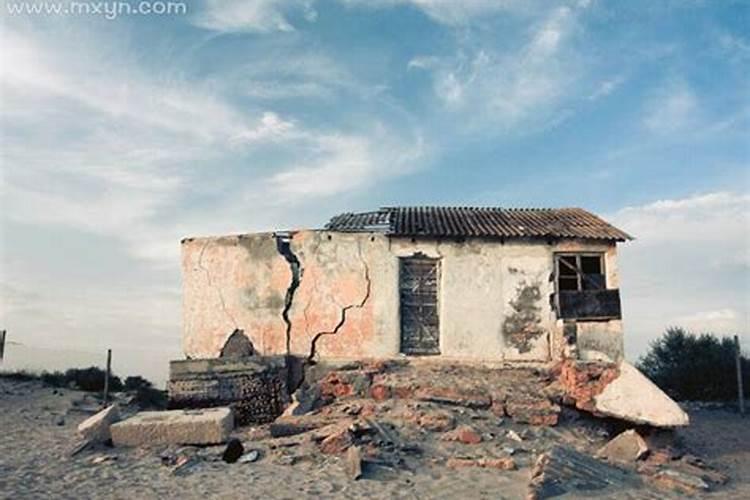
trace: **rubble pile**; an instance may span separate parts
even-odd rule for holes
[[[520,474],[528,480],[528,498],[539,499],[565,494],[578,495],[633,489],[647,492],[670,491],[679,494],[694,494],[719,488],[729,478],[678,448],[669,427],[651,409],[664,401],[632,405],[634,412],[613,419],[613,405],[602,407],[602,399],[628,368],[610,363],[565,363],[559,367],[494,369],[468,365],[391,360],[357,362],[335,367],[320,364],[308,367],[303,381],[288,399],[286,410],[272,421],[238,428],[232,432],[228,417],[238,406],[215,408],[201,416],[182,410],[177,412],[144,412],[109,427],[115,445],[202,444],[204,448],[188,448],[162,461],[177,474],[186,474],[204,460],[244,465],[260,460],[280,465],[293,465],[303,461],[321,465],[335,462],[351,480],[437,468],[449,470],[483,469],[505,474]],[[655,417],[657,424],[643,425]],[[207,446],[221,442],[223,447]]]

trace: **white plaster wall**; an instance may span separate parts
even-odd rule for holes
[[[316,346],[321,357],[396,357],[400,351],[399,281],[399,259],[420,252],[441,261],[439,309],[441,355],[468,360],[545,360],[560,357],[563,322],[558,321],[550,305],[550,296],[554,291],[553,272],[555,251],[604,251],[608,288],[616,288],[619,281],[615,246],[602,243],[575,241],[551,244],[541,241],[466,241],[389,238],[381,234],[359,233],[350,234],[324,231],[298,231],[292,238],[291,247],[303,265],[303,278],[290,314],[292,326],[291,352],[305,355],[316,332],[330,330],[336,323],[342,306],[360,302],[365,289],[363,262],[369,267],[370,294],[365,307],[350,309],[345,326],[334,336],[322,337]],[[272,233],[231,237],[190,239],[183,242],[185,353],[193,357],[215,357],[234,328],[242,329],[263,354],[282,354],[286,351],[285,325],[281,317],[284,295],[291,279],[288,263],[277,253]],[[516,312],[513,305],[522,289],[529,286],[538,291],[532,306],[537,307],[528,346],[520,346],[507,335],[502,325]],[[590,347],[598,341],[612,352],[622,352],[622,321],[579,322],[579,331]]]
[[[470,240],[465,242],[394,239],[390,249],[396,257],[408,257],[418,252],[441,259],[441,276],[439,305],[440,317],[440,346],[442,355],[459,358],[502,360],[549,360],[549,335],[554,329],[554,316],[549,305],[549,296],[553,289],[548,277],[552,268],[551,246],[541,243],[509,242],[505,243]],[[522,350],[514,346],[503,332],[503,323],[513,311],[511,302],[517,298],[519,289],[524,284],[538,287],[539,297],[535,304],[538,309],[538,328],[545,332],[532,339],[528,350]],[[396,309],[395,327],[399,335],[398,309]]]

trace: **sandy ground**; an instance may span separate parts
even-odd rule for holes
[[[226,464],[219,459],[224,447],[201,448],[194,451],[203,459],[177,476],[161,462],[160,455],[166,449],[120,449],[103,447],[85,451],[71,458],[70,451],[77,442],[75,428],[88,414],[70,410],[85,397],[78,391],[52,389],[35,382],[18,382],[0,378],[0,498],[273,498],[286,499],[309,498],[496,498],[525,499],[529,470],[525,465],[516,471],[472,469],[451,470],[439,465],[426,464],[411,471],[372,466],[366,473],[366,478],[355,482],[346,477],[340,459],[333,457],[301,458],[292,465],[260,446],[262,457],[258,462],[245,464]],[[711,498],[750,498],[750,426],[735,414],[714,410],[699,410],[692,414],[694,425],[683,433],[684,442],[732,477],[732,482],[720,491],[706,495]],[[627,491],[596,493],[602,498],[678,498],[641,487]]]

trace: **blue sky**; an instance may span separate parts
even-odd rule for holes
[[[163,352],[166,357],[179,355],[180,323],[179,239],[183,236],[320,226],[336,212],[399,204],[437,204],[523,206],[581,206],[601,214],[639,238],[622,249],[621,268],[628,356],[634,358],[670,323],[728,333],[748,333],[750,292],[750,140],[750,36],[750,1],[607,1],[260,0],[190,2],[185,15],[71,15],[11,14],[6,0],[2,15],[2,167],[0,181],[0,321],[13,340],[39,347]]]

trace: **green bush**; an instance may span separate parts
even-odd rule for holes
[[[45,384],[49,386],[56,387],[68,387],[68,382],[64,373],[58,371],[52,372],[48,372],[44,371],[40,376],[41,381]]]
[[[638,361],[637,367],[672,398],[678,400],[709,401],[725,401],[737,399],[737,389],[735,347],[733,339],[729,337],[720,338],[710,333],[695,335],[681,328],[671,327],[662,336],[651,343],[649,352]],[[750,360],[743,356],[741,360],[742,364],[744,393],[747,399],[750,394]]]
[[[97,392],[102,392],[104,388],[105,371],[97,367],[92,366],[87,368],[80,369],[76,368],[68,369],[65,373],[65,377],[68,383],[84,391]],[[109,391],[116,392],[122,390],[123,386],[122,382],[119,377],[112,374],[110,376]]]
[[[30,381],[35,380],[39,377],[35,373],[24,370],[15,370],[17,371],[0,372],[0,377],[16,381]]]
[[[152,383],[146,379],[140,376],[128,376],[124,382],[124,389],[128,391],[136,391],[142,389],[147,389],[152,388]]]

